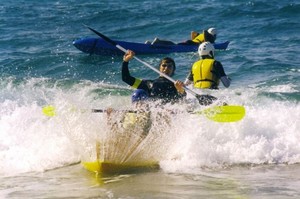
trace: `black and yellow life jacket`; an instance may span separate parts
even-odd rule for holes
[[[192,41],[195,43],[200,43],[207,42],[214,43],[216,38],[216,36],[214,36],[210,34],[209,34],[207,30],[204,30],[204,31],[196,36]]]
[[[201,33],[195,37],[192,41],[195,43],[201,43],[205,41],[204,33]]]
[[[219,80],[215,74],[214,71],[214,59],[201,59],[193,64],[192,70],[194,85],[195,88],[210,89],[217,89],[219,84]]]

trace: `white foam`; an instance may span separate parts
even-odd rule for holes
[[[117,89],[129,92],[127,87],[110,86],[99,83],[85,82],[80,82],[67,89],[56,86],[48,86],[47,80],[38,80],[34,79],[18,87],[8,84],[7,88],[0,91],[8,97],[0,101],[0,173],[6,175],[13,175],[17,173],[42,171],[78,162],[84,153],[92,154],[94,150],[93,141],[102,134],[107,122],[103,114],[82,112],[77,110],[89,110],[94,107],[104,109],[111,107],[127,110],[130,106],[130,97],[108,93]],[[161,161],[162,168],[167,171],[190,170],[201,167],[218,167],[243,164],[286,163],[291,164],[300,162],[300,132],[300,105],[293,102],[285,101],[279,101],[266,97],[258,97],[259,89],[249,88],[244,90],[234,89],[225,89],[213,94],[218,97],[227,96],[224,100],[237,104],[245,105],[246,111],[246,116],[242,121],[234,123],[216,123],[206,118],[202,115],[180,114],[172,117],[172,126],[163,125],[160,127],[165,139],[158,143],[166,149],[165,160]],[[57,108],[57,116],[53,118],[46,117],[41,111],[43,106],[50,103]],[[97,89],[103,89],[107,94],[98,96],[98,92],[93,92]],[[166,108],[178,108],[183,110],[186,106],[177,105]]]

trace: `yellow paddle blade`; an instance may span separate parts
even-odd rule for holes
[[[226,105],[224,106],[215,106],[204,110],[197,113],[199,113],[204,114],[207,118],[216,122],[236,122],[240,120],[244,117],[246,112],[244,107],[243,106],[231,105]]]
[[[56,115],[55,108],[55,107],[50,105],[48,106],[43,107],[42,111],[44,115],[51,117],[55,116]]]

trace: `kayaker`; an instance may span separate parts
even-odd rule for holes
[[[217,32],[216,28],[210,28],[207,30],[203,30],[202,34],[194,31],[191,32],[191,39],[183,42],[177,43],[179,45],[198,45],[204,42],[207,42],[214,43],[217,37]],[[153,42],[146,41],[145,43],[147,44],[156,45],[176,45],[174,42],[166,40],[162,40],[158,38],[154,38]]]
[[[204,42],[199,46],[198,51],[200,58],[200,60],[196,61],[193,65],[190,72],[185,81],[185,85],[189,85],[189,84],[193,83],[195,88],[206,89],[218,89],[219,84],[220,80],[226,88],[230,86],[231,80],[225,73],[222,64],[218,61],[214,59],[214,47],[211,43],[207,42]]]
[[[142,89],[146,91],[149,95],[149,99],[154,100],[161,100],[162,103],[177,102],[185,97],[186,95],[183,82],[178,80],[174,83],[162,76],[158,77],[157,79],[151,80],[142,79],[136,78],[130,75],[129,68],[128,69],[129,62],[135,54],[132,50],[128,50],[125,54],[123,58],[122,69],[122,80],[134,88],[138,89]],[[167,57],[160,60],[159,68],[160,72],[165,74],[171,77],[174,73],[176,69],[175,63],[172,58]]]
[[[207,42],[214,43],[217,37],[217,32],[216,28],[210,28],[207,30],[203,30],[202,34],[194,31],[191,32],[191,40],[188,40],[184,42],[178,43],[180,45],[198,45],[204,42]]]

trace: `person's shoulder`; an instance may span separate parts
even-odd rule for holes
[[[156,80],[150,79],[142,79],[143,82],[154,82]]]
[[[141,79],[141,83],[147,85],[154,84],[152,83],[156,80],[148,79]]]
[[[214,60],[214,66],[219,67],[223,67],[222,63],[220,61],[216,60]]]

